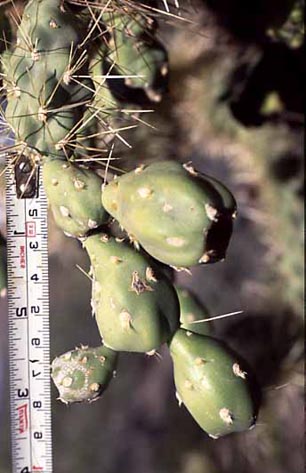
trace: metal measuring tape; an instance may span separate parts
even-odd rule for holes
[[[50,392],[50,353],[48,251],[47,202],[43,189],[38,165],[22,155],[14,164],[8,160],[6,176],[7,246],[9,338],[9,363],[12,453],[13,473],[52,473],[51,397]]]

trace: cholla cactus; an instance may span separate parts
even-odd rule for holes
[[[103,181],[95,172],[83,166],[77,166],[68,162],[57,159],[55,160],[45,160],[43,167],[43,183],[56,224],[69,236],[81,237],[104,223],[108,220],[108,216],[101,204],[101,188]]]
[[[87,27],[86,23],[82,24],[70,13],[68,4],[64,6],[62,0],[45,0],[41,2],[31,0],[26,7],[18,30],[16,46],[12,51],[5,52],[3,56],[4,79],[8,103],[5,114],[6,120],[14,131],[17,147],[22,147],[23,154],[30,153],[40,156],[51,156],[64,159],[71,157],[73,147],[69,144],[74,143],[76,131],[84,112],[85,107],[93,95],[91,79],[87,78],[76,81],[72,79],[73,74],[81,75],[86,74],[86,54],[81,45],[85,38]]]
[[[91,261],[94,281],[92,304],[99,329],[105,345],[118,351],[147,352],[158,349],[160,345],[168,340],[178,327],[179,315],[179,307],[175,290],[165,276],[158,273],[150,260],[132,247],[105,234],[98,234],[87,238],[84,243]]]
[[[105,188],[102,197],[103,204],[107,211],[115,217],[119,222],[130,234],[132,239],[140,243],[146,251],[158,260],[166,264],[176,267],[184,267],[204,263],[212,263],[224,258],[232,230],[232,222],[236,215],[236,203],[230,192],[219,182],[208,176],[201,175],[191,167],[183,167],[179,164],[174,162],[154,163],[146,167],[139,167],[132,172],[128,173],[113,181]]]
[[[16,162],[22,154],[42,165],[44,185],[56,223],[67,235],[80,239],[90,258],[92,283],[92,307],[104,345],[97,348],[82,347],[56,358],[52,365],[52,376],[61,398],[65,403],[97,400],[112,377],[119,351],[154,353],[165,341],[170,343],[178,392],[202,428],[215,437],[249,428],[255,421],[253,398],[246,388],[245,373],[226,350],[222,350],[211,337],[199,335],[184,319],[185,306],[181,305],[181,323],[178,297],[174,287],[164,274],[161,262],[179,270],[203,263],[214,263],[224,258],[236,215],[236,202],[230,191],[216,179],[198,173],[191,165],[183,166],[174,162],[157,162],[145,167],[141,166],[111,181],[103,163],[110,152],[109,142],[115,138],[124,141],[117,126],[119,116],[121,125],[128,114],[127,108],[131,103],[140,114],[143,106],[160,102],[167,89],[168,66],[166,49],[156,37],[157,21],[153,16],[155,1],[142,4],[138,2],[90,2],[59,0],[30,0],[26,5],[18,28],[16,44],[2,55],[4,87],[7,100],[5,118],[15,137],[14,151]],[[196,395],[196,409],[185,393],[186,378],[181,389],[180,372],[190,371],[190,391]],[[116,219],[125,232],[122,239],[113,236],[107,212]],[[217,376],[206,364],[207,359],[216,358]],[[203,379],[207,370],[207,385],[201,384],[201,396],[198,392],[199,373]],[[181,349],[178,340],[183,336],[188,347]],[[227,378],[220,395],[219,385],[223,383],[222,374]],[[190,353],[195,356],[195,366],[190,366]],[[222,370],[231,366],[230,378]]]
[[[197,422],[211,437],[216,438],[232,432],[242,431],[253,427],[256,419],[256,404],[252,398],[249,374],[234,354],[219,342],[213,338],[193,333],[180,328],[170,342],[170,351],[174,366],[174,375],[179,403],[184,403]]]

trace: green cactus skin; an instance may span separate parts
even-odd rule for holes
[[[239,360],[220,342],[210,337],[196,334],[179,328],[169,344],[170,352],[174,366],[174,376],[179,402],[184,404],[201,428],[208,433],[211,437],[216,438],[234,432],[244,431],[253,427],[256,419],[256,406],[250,391],[249,376]]]
[[[202,263],[213,263],[224,258],[232,231],[233,221],[236,215],[236,203],[231,193],[218,181],[206,175],[201,175],[189,167],[185,168],[176,162],[164,161],[141,167],[114,180],[103,190],[102,201],[105,208],[123,226],[133,239],[137,240],[149,254],[161,262],[176,267],[186,267]]]
[[[86,346],[81,346],[54,359],[52,363],[52,378],[59,392],[59,399],[65,403],[86,402],[91,402],[99,399],[114,376],[117,362],[118,354],[109,348],[102,346],[94,348]]]
[[[135,6],[126,5],[124,11],[117,9],[112,10],[114,11],[105,11],[103,14],[103,22],[107,27],[110,35],[114,35],[118,32],[124,32],[127,37],[140,37],[149,31],[152,34],[154,34],[157,28],[157,23],[152,17],[148,15],[148,11],[135,11]]]
[[[171,284],[162,273],[158,273],[150,260],[132,247],[119,240],[104,234],[98,234],[85,239],[84,245],[89,255],[91,262],[94,282],[93,282],[92,305],[99,330],[105,345],[117,351],[138,352],[146,353],[156,350],[160,345],[169,340],[179,325],[179,303],[174,289]]]
[[[90,62],[89,70],[95,89],[95,93],[92,102],[92,107],[98,112],[97,116],[100,126],[106,130],[114,129],[115,131],[119,126],[119,119],[121,116],[120,112],[124,107],[129,105],[128,103],[120,102],[113,96],[109,88],[103,69],[103,62],[106,54],[105,51],[105,45],[101,45]]]
[[[0,233],[0,298],[5,297],[7,293],[7,274],[6,255],[6,242]]]
[[[30,148],[40,154],[66,158],[72,154],[75,144],[74,139],[86,105],[93,95],[93,87],[90,78],[73,80],[73,75],[86,76],[86,52],[78,46],[84,38],[86,27],[70,13],[67,5],[60,0],[32,0],[26,6],[18,32],[16,48],[12,51],[4,53],[3,63],[5,75],[5,87],[7,91],[8,105],[5,113],[6,119],[14,131],[17,143],[25,143]]]
[[[101,204],[101,188],[103,181],[95,172],[83,166],[78,166],[71,163],[56,159],[53,160],[49,159],[43,163],[43,183],[47,196],[56,224],[69,236],[81,238],[85,236],[89,231],[94,229],[106,222],[109,216]]]
[[[209,318],[210,316],[208,309],[202,304],[198,302],[191,292],[183,288],[177,287],[176,286],[176,290],[178,297],[180,305],[180,328],[202,335],[210,335],[212,330],[212,322],[194,323],[194,322]]]
[[[168,83],[168,59],[166,50],[160,42],[155,39],[154,34],[157,25],[155,21],[146,15],[136,14],[119,14],[113,15],[104,15],[103,20],[108,27],[110,35],[108,42],[108,47],[107,54],[104,58],[103,65],[104,74],[118,74],[122,76],[122,80],[114,79],[106,79],[112,93],[120,102],[127,103],[142,104],[152,102],[160,102],[163,94],[167,89]]]

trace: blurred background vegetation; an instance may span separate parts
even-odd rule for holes
[[[216,334],[246,358],[254,369],[263,390],[263,403],[256,428],[248,433],[233,435],[214,441],[201,431],[184,408],[179,408],[174,393],[171,362],[165,349],[160,350],[161,358],[126,354],[120,357],[117,376],[101,401],[88,405],[65,406],[57,401],[53,390],[54,473],[231,473],[302,473],[304,464],[303,433],[303,306],[304,288],[303,209],[304,187],[303,152],[303,94],[304,76],[302,56],[304,51],[303,0],[257,0],[249,3],[244,0],[181,0],[181,19],[166,17],[160,21],[160,37],[169,50],[170,72],[169,93],[156,112],[145,116],[151,127],[142,126],[128,135],[132,150],[117,148],[116,153],[125,169],[145,160],[174,159],[184,162],[192,161],[199,170],[222,180],[233,192],[238,202],[239,215],[226,261],[215,265],[194,268],[191,276],[181,272],[176,275],[177,282],[191,289],[208,307],[213,316],[240,310],[243,314],[214,322]],[[99,345],[99,338],[90,307],[90,282],[75,265],[87,270],[89,265],[79,243],[65,237],[54,225],[50,217],[50,261],[51,345],[52,357],[81,344]],[[0,300],[0,473],[10,473],[9,441],[7,313],[6,300]],[[4,181],[1,177],[0,229],[5,232]],[[173,4],[170,11],[177,13]]]

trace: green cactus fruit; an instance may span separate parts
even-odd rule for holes
[[[0,233],[0,298],[5,297],[7,293],[7,275],[6,256],[6,242]]]
[[[86,75],[87,68],[86,51],[79,47],[86,32],[86,26],[72,15],[67,4],[59,0],[32,0],[26,5],[20,26],[18,30],[16,47],[13,51],[5,53],[4,66],[4,79],[8,102],[5,114],[7,121],[14,131],[17,143],[25,143],[31,150],[43,155],[49,155],[65,158],[71,155],[75,147],[75,136],[86,105],[90,100],[93,94],[92,82]],[[79,77],[74,80],[74,74]]]
[[[145,15],[135,15],[131,16],[119,14],[114,16],[110,19],[105,16],[103,19],[107,25],[110,33],[107,55],[103,61],[103,69],[105,75],[117,75],[122,76],[122,80],[119,78],[108,78],[107,82],[113,95],[121,102],[140,104],[152,102],[159,102],[167,88],[168,82],[168,59],[166,50],[163,46],[154,36],[154,32],[156,28],[156,22],[151,18]]]
[[[78,166],[71,163],[56,159],[55,160],[47,159],[43,165],[43,182],[47,197],[57,225],[69,236],[80,237],[84,237],[89,231],[94,229],[106,222],[108,218],[108,215],[101,204],[101,188],[103,181],[95,172],[83,166]]]
[[[210,335],[211,331],[212,331],[211,322],[198,322],[200,321],[209,319],[210,315],[208,309],[204,305],[200,303],[197,299],[191,292],[184,288],[176,287],[176,290],[178,297],[180,305],[180,328],[191,331],[198,334],[203,335]]]
[[[54,359],[52,363],[52,371],[51,376],[59,392],[59,398],[63,403],[84,402],[91,402],[99,399],[114,376],[117,362],[118,354],[109,348],[102,346],[94,348],[86,346],[81,346]]]
[[[241,360],[220,342],[210,337],[196,334],[179,328],[169,345],[174,367],[174,378],[179,402],[184,404],[201,428],[208,433],[211,437],[216,438],[230,433],[251,429],[255,423],[257,411],[257,406],[251,391],[251,385],[248,372],[242,364]]]
[[[141,167],[114,180],[105,188],[102,197],[103,204],[106,209],[128,232],[132,238],[138,241],[148,253],[161,262],[176,267],[186,267],[202,263],[213,263],[224,258],[232,231],[233,221],[236,215],[236,203],[230,191],[218,181],[206,175],[201,174],[176,162],[164,161]]]
[[[156,268],[148,258],[121,240],[110,237],[105,234],[98,234],[85,239],[84,245],[89,255],[92,267],[93,279],[92,308],[95,314],[99,330],[105,345],[117,351],[138,352],[146,353],[155,350],[162,344],[168,340],[179,326],[179,304],[174,288],[164,275],[158,272]]]

